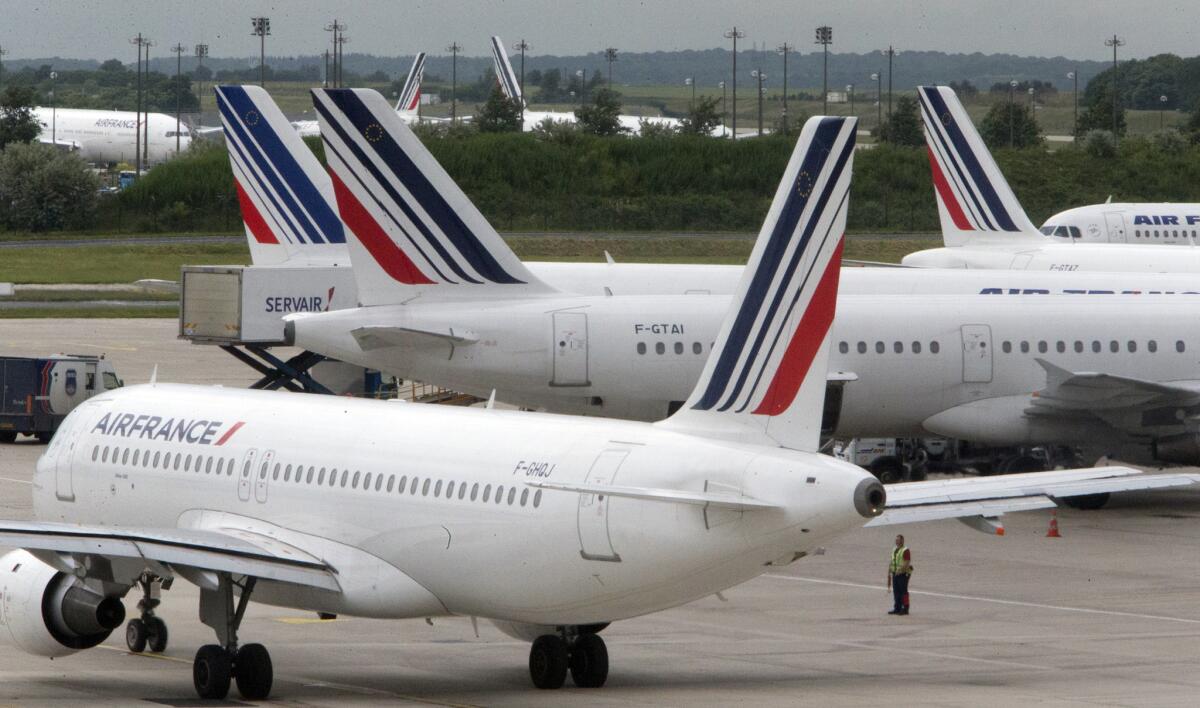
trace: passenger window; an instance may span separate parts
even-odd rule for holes
[[[130,454],[130,450],[127,448],[123,450],[122,459],[122,464],[124,465],[128,464]]]
[[[158,468],[159,464],[161,452],[159,451],[155,451],[152,466],[154,468]]]
[[[433,496],[440,498],[443,484],[442,480],[438,480],[434,486],[434,492]]]
[[[699,342],[694,342],[692,346],[692,350],[694,355],[700,355],[703,350],[703,345]],[[845,346],[845,343],[842,345]]]
[[[1066,349],[1066,344],[1063,340],[1058,340],[1056,344],[1056,349],[1058,353],[1065,353]]]
[[[186,458],[183,466],[183,470],[188,471],[191,467],[192,457],[189,453]]]
[[[644,342],[637,342],[636,348],[637,354],[642,355],[646,354],[646,346]]]
[[[1119,352],[1119,342],[1116,340],[1110,340],[1110,352],[1115,353]]]
[[[893,345],[894,353],[899,354],[903,353],[903,346],[902,342],[896,341]]]
[[[108,446],[105,446],[103,450],[101,461],[104,463],[107,463],[110,449]]]
[[[1176,345],[1176,351],[1182,354],[1185,350],[1185,344],[1183,340],[1177,340]]]
[[[1021,353],[1027,353],[1030,351],[1029,344],[1027,341],[1020,341],[1020,349]]]
[[[369,490],[370,486],[372,474],[368,471],[363,478],[363,490]],[[355,477],[355,484],[357,484],[359,474],[356,470]]]
[[[227,459],[226,472],[227,476],[232,476],[234,472],[235,461],[232,457]]]
[[[861,341],[857,343],[857,350],[859,354],[865,354],[867,350],[867,346],[865,342]]]
[[[397,489],[398,493],[402,493],[405,491],[407,484],[407,476],[405,475],[401,477]]]
[[[217,460],[216,474],[221,474],[224,466],[224,458]]]
[[[1011,353],[1012,349],[1011,342],[1009,341],[1002,341],[1002,349],[1003,353]]]
[[[676,342],[674,345],[674,351],[676,355],[682,355],[684,351],[684,346],[682,342]]]
[[[482,498],[482,501],[486,503],[489,501],[491,490],[491,485],[489,484],[484,487]]]
[[[446,499],[452,499],[454,495],[455,481],[451,481],[447,484],[446,495]]]
[[[885,344],[881,341],[877,341],[875,344],[875,350],[877,354],[883,354],[885,350]]]
[[[458,498],[459,500],[463,500],[465,496],[467,490],[467,486],[465,482],[459,485],[459,489]]]
[[[1137,350],[1137,344],[1134,340],[1130,340],[1127,343],[1127,347],[1129,352],[1134,354]]]
[[[471,488],[470,496],[470,500],[475,502],[477,495],[479,488],[479,483],[474,483]]]
[[[507,504],[511,506],[514,502],[516,493],[516,487],[510,487],[507,499]]]
[[[495,499],[495,503],[498,504],[502,503],[503,499],[504,491],[504,485],[498,485],[496,489]]]
[[[934,354],[938,354],[940,350],[940,344],[936,340],[930,342],[930,352]]]
[[[1039,353],[1045,353],[1048,351],[1048,347],[1047,342],[1043,341],[1038,341],[1038,349]]]
[[[911,344],[913,354],[920,354],[922,349],[920,341],[913,341]]]
[[[176,453],[174,460],[174,470],[179,471],[182,457],[182,453]]]
[[[1155,353],[1157,350],[1157,345],[1156,340],[1149,340],[1147,344],[1148,351],[1151,353]]]
[[[213,458],[206,458],[205,463],[205,474],[212,474],[212,468]]]
[[[277,463],[273,471],[272,477],[272,481],[279,480],[280,476],[280,465]],[[290,480],[291,466],[292,465],[288,465],[284,471],[284,481]]]
[[[1101,343],[1097,340],[1093,340],[1092,345],[1092,349],[1093,353],[1100,353],[1102,348]]]
[[[410,486],[410,495],[415,495],[418,489],[420,480],[415,475],[412,479]]]
[[[386,492],[390,493],[393,490],[395,479],[394,475],[389,475],[386,486]]]
[[[316,471],[314,467],[310,466],[309,465],[306,482],[310,484],[313,482],[314,475]],[[298,471],[300,468],[298,466]]]
[[[839,343],[839,352],[842,354],[847,354],[849,351],[849,346],[847,342],[843,341]]]
[[[319,486],[324,484],[325,476],[325,472],[326,472],[325,468],[321,468],[318,472],[318,484]]]
[[[520,506],[525,507],[527,503],[529,495],[529,489],[527,488],[522,490],[520,501]]]
[[[533,500],[533,504],[534,508],[540,507],[540,503],[542,495],[542,490],[539,489],[535,492]]]
[[[383,480],[383,476],[384,475],[380,474],[376,476],[375,489],[376,492],[380,491],[382,487]],[[389,492],[390,490],[390,484],[389,486]]]
[[[92,454],[92,461],[96,461],[98,457],[100,449],[98,445],[94,446]]]
[[[665,344],[662,342],[657,342],[655,345],[655,350],[657,354],[662,355],[665,353]]]
[[[133,455],[132,466],[136,467],[138,465],[140,454],[140,448],[139,450],[135,450]]]
[[[347,486],[349,478],[349,470],[342,470],[340,481],[340,487],[344,488]],[[337,477],[337,470],[331,470],[331,474],[335,477]]]
[[[421,491],[422,496],[427,496],[431,485],[431,480],[428,478],[426,478],[422,486]]]
[[[1077,340],[1074,343],[1074,349],[1076,353],[1083,353],[1084,349],[1083,341]]]

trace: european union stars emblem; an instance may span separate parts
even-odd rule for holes
[[[253,110],[249,110],[244,116],[244,122],[249,126],[253,126],[257,125],[260,120],[260,115],[257,111]]]
[[[382,139],[384,135],[384,131],[378,123],[373,123],[364,128],[364,136],[369,142],[374,143]]]
[[[799,174],[796,180],[796,193],[802,198],[806,198],[810,195],[813,188],[813,180],[807,171],[802,170]]]

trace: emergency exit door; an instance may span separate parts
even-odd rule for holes
[[[551,386],[590,386],[588,375],[588,338],[586,314],[577,312],[556,312],[552,314],[553,328],[553,369]]]
[[[238,496],[240,501],[249,501],[251,495],[252,477],[254,473],[254,464],[256,457],[256,449],[251,449],[245,455],[238,473]]]
[[[602,494],[580,494],[578,506],[578,529],[581,547],[581,556],[586,560],[617,562],[621,560],[612,543],[608,525],[609,497]],[[597,458],[588,473],[586,483],[592,485],[611,485],[619,468],[629,453],[627,449],[603,451]]]
[[[986,325],[963,325],[961,329],[963,360],[963,383],[986,383],[992,381],[993,369],[993,360],[990,327]]]
[[[1118,212],[1106,212],[1105,215],[1109,243],[1125,243],[1126,239],[1124,219],[1122,213]]]

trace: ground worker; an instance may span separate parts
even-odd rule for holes
[[[894,604],[893,609],[887,614],[898,615],[909,615],[909,594],[908,590],[909,580],[913,569],[910,550],[905,546],[905,540],[903,535],[897,535],[895,539],[895,546],[892,553],[888,571],[888,586],[893,594]]]

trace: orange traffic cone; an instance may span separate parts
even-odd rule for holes
[[[1056,511],[1052,511],[1051,519],[1049,525],[1048,533],[1046,535],[1047,538],[1060,538],[1061,536],[1058,525]]]

